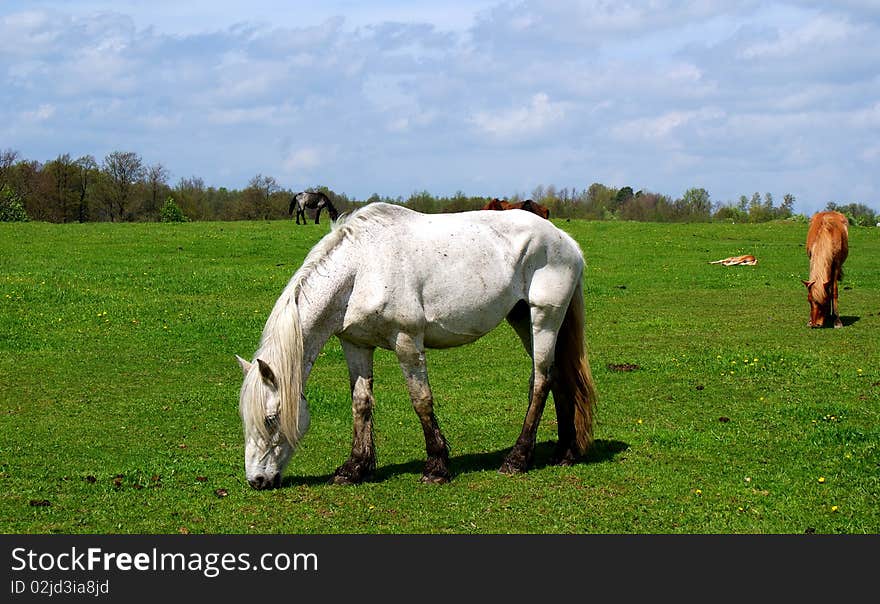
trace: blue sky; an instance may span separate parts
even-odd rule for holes
[[[273,176],[282,187],[298,190],[319,184],[361,200],[374,193],[396,197],[426,190],[436,195],[528,196],[537,185],[584,189],[594,182],[679,196],[690,187],[705,187],[715,202],[734,201],[753,192],[796,195],[796,211],[810,213],[830,202],[880,204],[880,1],[651,0],[378,2],[164,1],[4,1],[0,2],[0,148],[17,150],[23,158],[47,161],[63,153],[102,157],[115,150],[138,152],[147,164],[162,163],[171,174],[171,184],[196,175],[208,185],[242,189],[255,174]]]

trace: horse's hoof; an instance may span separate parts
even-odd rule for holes
[[[555,458],[551,460],[552,465],[563,467],[570,467],[576,464],[576,460],[569,456],[562,456],[564,457]]]
[[[420,479],[420,483],[431,484],[447,484],[450,480],[450,476],[447,474],[424,474]]]
[[[564,450],[556,450],[550,460],[551,465],[567,467],[575,465],[577,462],[577,457],[571,449]]]
[[[329,485],[354,485],[359,484],[360,480],[356,480],[355,477],[349,475],[337,473],[330,478],[328,482]]]
[[[371,475],[373,468],[357,464],[350,465],[346,464],[338,468],[328,482],[328,484],[343,485],[353,485],[360,484]]]
[[[507,475],[513,475],[525,473],[526,469],[522,464],[516,463],[509,460],[505,460],[502,464],[498,471],[499,473]]]

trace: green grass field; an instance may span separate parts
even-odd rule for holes
[[[377,352],[375,424],[379,469],[374,481],[354,487],[328,486],[325,481],[348,454],[352,435],[346,364],[334,339],[321,354],[307,388],[313,423],[279,490],[255,492],[244,481],[242,432],[237,407],[241,374],[233,354],[251,358],[271,306],[311,246],[327,231],[327,224],[298,227],[290,222],[155,224],[0,224],[0,531],[15,533],[880,533],[880,229],[852,228],[840,305],[845,328],[810,331],[803,279],[807,274],[803,222],[750,225],[559,222],[584,248],[588,348],[600,398],[595,446],[586,462],[566,469],[547,465],[555,433],[552,403],[544,413],[534,470],[511,478],[495,471],[519,432],[526,407],[529,361],[506,324],[479,342],[459,349],[430,352],[428,359],[438,417],[450,443],[453,481],[445,486],[419,484],[425,445],[394,356]],[[724,267],[707,262],[749,252],[759,258],[757,267]]]

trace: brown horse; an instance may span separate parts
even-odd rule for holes
[[[502,210],[519,209],[531,212],[541,217],[549,220],[549,209],[542,205],[529,199],[522,202],[510,203],[504,200],[494,198],[481,209],[486,210]]]
[[[494,198],[484,206],[481,210],[492,210],[499,211],[504,210],[511,209],[510,205],[507,201],[503,201],[496,198]]]
[[[807,289],[807,298],[810,304],[810,319],[808,325],[812,327],[823,327],[834,317],[834,328],[843,327],[839,314],[838,299],[838,283],[843,277],[842,266],[848,255],[848,220],[842,213],[831,211],[815,213],[811,219],[806,242],[806,249],[810,262],[809,281],[802,281]]]

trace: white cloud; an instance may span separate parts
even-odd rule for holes
[[[309,172],[321,165],[323,153],[316,147],[303,147],[293,149],[284,160],[282,164],[284,171],[288,174],[295,174],[299,172]]]
[[[565,103],[551,101],[547,93],[541,92],[533,95],[528,104],[494,111],[480,111],[474,114],[470,120],[480,131],[492,137],[505,141],[513,141],[536,136],[546,133],[565,119],[566,110]]]
[[[860,34],[861,28],[852,25],[847,21],[838,17],[821,15],[798,27],[782,29],[776,38],[768,41],[757,41],[744,48],[741,52],[742,57],[749,60],[761,60],[771,58],[793,57],[805,52],[812,53],[819,49],[840,44]]]
[[[618,143],[637,142],[641,141],[661,145],[682,146],[684,142],[675,137],[682,129],[698,127],[703,124],[716,122],[726,117],[724,111],[716,108],[706,108],[694,111],[671,111],[655,116],[643,117],[619,122],[610,128],[610,134]]]
[[[50,104],[42,104],[35,109],[28,111],[24,111],[22,114],[22,119],[34,122],[42,122],[50,119],[56,114],[56,107]]]

